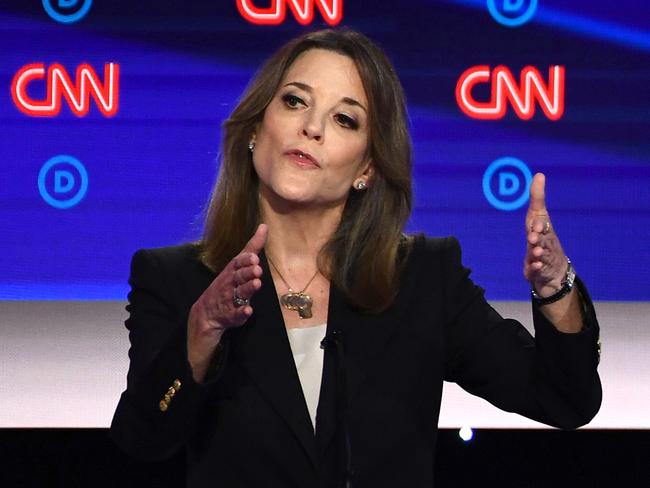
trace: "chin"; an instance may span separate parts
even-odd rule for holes
[[[322,194],[320,190],[314,186],[314,182],[310,179],[302,178],[291,178],[287,177],[281,182],[271,182],[271,184],[266,186],[268,190],[267,197],[271,203],[274,202],[282,206],[335,206],[340,202],[344,202],[347,195],[339,196]]]
[[[304,175],[290,175],[285,174],[277,181],[271,181],[268,187],[271,193],[284,200],[300,202],[302,201],[309,200],[312,195],[313,197],[313,189],[314,183],[311,178],[305,178]]]
[[[275,201],[279,203],[284,202],[290,204],[298,204],[307,203],[312,199],[312,195],[308,192],[305,191],[305,185],[297,185],[299,184],[291,185],[284,184],[282,185],[273,185],[268,187],[268,193],[267,193],[269,200]]]
[[[311,195],[305,194],[305,191],[296,190],[294,191],[286,191],[282,192],[277,195],[280,199],[290,204],[297,204],[297,205],[313,203],[313,199]]]

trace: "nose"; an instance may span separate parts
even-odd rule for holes
[[[321,117],[316,114],[312,112],[310,115],[306,115],[302,129],[302,135],[306,136],[308,139],[312,139],[319,143],[322,139],[324,134],[324,124]]]

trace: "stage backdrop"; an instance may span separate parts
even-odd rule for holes
[[[362,31],[381,44],[395,64],[407,94],[414,149],[415,206],[408,231],[459,237],[465,262],[496,308],[530,326],[529,290],[522,276],[525,213],[530,176],[539,170],[547,175],[547,204],[566,251],[590,289],[602,323],[604,404],[591,427],[650,428],[650,370],[644,354],[650,347],[650,260],[647,248],[650,235],[650,10],[645,0],[447,0],[192,0],[180,1],[4,0],[0,6],[0,257],[0,427],[107,426],[125,381],[128,343],[123,323],[130,256],[139,248],[177,244],[200,237],[203,208],[218,171],[220,128],[254,71],[274,49],[299,32],[329,25],[345,25]],[[504,413],[450,385],[446,387],[441,426],[540,426],[517,416]]]

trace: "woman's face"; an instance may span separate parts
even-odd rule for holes
[[[368,142],[368,103],[357,68],[349,57],[324,49],[312,49],[301,54],[288,69],[256,130],[253,163],[260,182],[261,197],[272,202],[329,207],[342,207],[353,184],[361,178],[367,181],[372,171],[371,164],[366,157]]]

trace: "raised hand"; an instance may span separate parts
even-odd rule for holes
[[[213,354],[225,330],[243,325],[254,312],[248,301],[261,286],[262,271],[258,254],[264,248],[269,228],[264,224],[260,224],[255,233],[243,249],[221,272],[193,305],[188,319],[187,342],[188,360],[191,365],[194,379],[198,382],[202,382]]]
[[[524,261],[524,275],[539,296],[545,297],[552,295],[560,289],[567,270],[567,259],[547,212],[545,201],[545,174],[537,173],[534,177],[530,189],[530,202],[526,218],[527,249]]]

